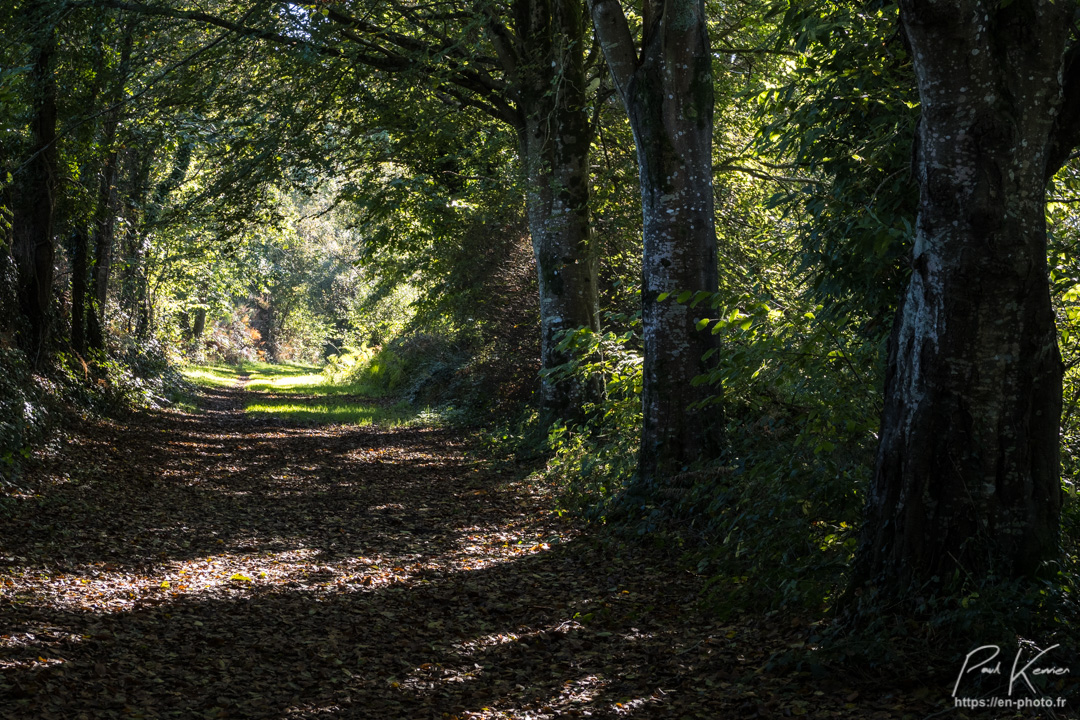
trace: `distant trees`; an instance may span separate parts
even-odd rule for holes
[[[477,109],[513,128],[518,140],[518,155],[524,175],[526,209],[538,279],[542,368],[549,371],[568,360],[558,349],[560,333],[574,328],[599,329],[596,253],[592,245],[589,214],[590,172],[589,161],[593,130],[586,111],[591,99],[586,59],[589,49],[580,3],[564,0],[517,0],[505,8],[485,2],[465,3],[456,9],[415,7],[390,10],[374,19],[334,6],[325,13],[331,35],[338,34],[346,41],[346,51],[358,60],[384,72],[422,75],[424,84],[447,102]],[[583,402],[598,399],[599,385],[572,379],[555,380],[543,374],[541,384],[541,406],[549,419],[574,416]],[[311,20],[317,28],[325,21],[315,13]]]
[[[153,239],[179,224],[212,226],[219,240],[269,216],[265,189],[282,178],[286,164],[295,169],[311,165],[310,150],[322,137],[309,129],[314,113],[303,110],[296,84],[314,75],[298,70],[308,59],[265,53],[260,57],[222,31],[213,36],[204,26],[137,9],[92,6],[58,0],[29,3],[25,12],[6,6],[2,17],[9,41],[4,48],[3,102],[3,170],[12,178],[4,196],[11,213],[6,250],[13,258],[20,309],[19,344],[39,368],[54,350],[101,351],[106,347],[105,311],[110,295],[116,297],[119,323],[143,341],[154,331],[154,284],[169,279],[169,269],[153,266],[190,255],[180,246],[164,259],[155,257]],[[272,112],[261,111],[252,95],[255,85],[278,98],[291,92],[294,103],[277,102]],[[237,72],[217,72],[211,83],[201,73],[216,62]],[[223,163],[192,164],[214,152],[223,153]],[[198,175],[200,193],[176,192]],[[271,79],[258,78],[269,64]],[[249,65],[239,72],[241,56]]]
[[[132,78],[148,82],[147,51],[153,43],[134,39],[138,18],[109,13],[90,16],[84,8],[59,0],[31,3],[28,11],[4,21],[12,31],[4,60],[12,66],[31,59],[33,70],[10,84],[15,101],[6,112],[6,171],[11,175],[11,253],[16,265],[21,314],[20,345],[39,369],[57,347],[68,347],[81,355],[105,349],[104,313],[117,258],[116,231],[135,222],[135,209],[147,201],[134,176],[151,173],[148,152],[131,147],[138,135],[132,132]],[[67,280],[63,308],[56,307],[57,279]],[[139,55],[140,67],[133,67],[133,55]]]
[[[550,370],[567,360],[557,349],[560,332],[579,327],[598,328],[596,257],[591,247],[589,215],[589,153],[593,132],[587,115],[588,83],[585,60],[589,49],[580,4],[558,0],[550,3],[518,0],[507,8],[481,1],[449,8],[381,7],[375,12],[357,12],[346,3],[308,10],[296,7],[278,23],[263,17],[263,24],[238,22],[200,12],[117,3],[111,4],[227,28],[238,36],[256,38],[305,53],[349,60],[383,75],[401,75],[449,104],[477,109],[513,128],[518,138],[518,154],[524,174],[526,207],[539,281],[542,367]],[[557,383],[543,376],[541,405],[551,418],[573,414],[582,401],[597,396],[599,385],[568,380]]]

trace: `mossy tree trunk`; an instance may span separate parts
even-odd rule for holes
[[[1009,4],[986,0],[902,1],[901,16],[914,58],[921,103],[916,162],[920,196],[911,278],[891,339],[880,442],[857,560],[853,590],[870,583],[892,596],[954,579],[1014,578],[1034,573],[1043,561],[1057,556],[1062,492],[1059,476],[1059,427],[1063,373],[1050,297],[1045,224],[1045,187],[1076,142],[1078,62],[1065,46],[1075,3],[1021,0]]]
[[[589,0],[592,17],[615,84],[627,110],[636,143],[643,208],[643,268],[642,313],[644,339],[643,398],[644,423],[639,464],[639,481],[646,491],[703,456],[715,456],[722,448],[722,415],[718,408],[695,408],[700,393],[690,382],[707,369],[703,356],[716,345],[713,335],[696,331],[697,313],[690,305],[659,298],[663,293],[716,292],[718,281],[712,174],[713,79],[703,2],[699,0],[646,0],[640,51],[635,46],[626,18],[617,0]]]
[[[589,163],[592,134],[586,110],[587,98],[583,51],[584,36],[581,5],[573,0],[520,0],[515,4],[517,48],[513,61],[502,55],[515,82],[519,147],[526,178],[526,206],[539,283],[541,334],[541,368],[547,370],[565,363],[569,358],[557,349],[561,333],[578,327],[598,331],[597,261],[591,245],[589,206]],[[549,417],[576,418],[583,403],[598,400],[602,392],[599,383],[567,378],[559,382],[544,376],[541,383],[541,408]]]

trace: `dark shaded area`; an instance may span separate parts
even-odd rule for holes
[[[925,716],[943,701],[952,668],[903,682],[780,660],[815,632],[800,617],[739,613],[724,623],[700,608],[700,580],[657,551],[591,536],[550,510],[550,501],[508,467],[501,473],[469,459],[462,436],[443,428],[311,427],[243,416],[241,391],[208,391],[205,414],[157,413],[72,428],[66,449],[37,461],[31,497],[5,498],[0,518],[4,568],[0,568],[0,714],[5,718],[341,718],[766,717],[886,717]],[[942,694],[909,695],[932,681]]]

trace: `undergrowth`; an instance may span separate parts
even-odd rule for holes
[[[576,331],[564,338],[563,347],[577,358],[558,372],[603,375],[608,398],[590,411],[586,423],[553,426],[549,439],[553,456],[544,472],[562,488],[563,502],[639,535],[684,550],[686,562],[706,579],[712,601],[722,613],[750,603],[819,607],[829,604],[842,584],[855,546],[855,534],[872,456],[878,404],[874,379],[882,339],[864,336],[838,324],[819,309],[798,311],[782,308],[765,298],[749,296],[698,298],[711,304],[710,320],[701,324],[701,330],[721,335],[721,350],[713,355],[713,371],[695,381],[712,390],[703,403],[721,405],[727,419],[728,451],[665,481],[657,493],[643,501],[624,492],[635,476],[640,429],[641,358],[634,328],[620,335]]]
[[[1078,616],[1076,577],[1080,577],[1080,503],[1068,501],[1062,515],[1063,557],[1034,580],[1014,581],[996,577],[975,584],[964,577],[915,598],[918,607],[896,606],[894,598],[863,596],[839,609],[848,585],[877,439],[886,337],[818,306],[781,305],[767,296],[715,296],[696,298],[709,308],[700,330],[717,334],[722,340],[711,371],[695,381],[710,392],[704,403],[722,407],[726,420],[727,452],[670,478],[646,501],[625,491],[634,481],[640,428],[641,360],[634,328],[621,335],[576,331],[565,336],[562,347],[576,358],[556,373],[604,376],[608,392],[605,401],[590,409],[586,422],[551,427],[545,479],[558,488],[563,507],[601,520],[617,533],[636,535],[679,552],[685,566],[704,580],[706,601],[721,618],[751,606],[821,618],[812,646],[831,648],[814,662],[867,661],[884,668],[891,659],[911,657],[946,638],[958,648],[973,637],[1015,646],[1025,638],[1043,643],[1072,642],[1070,627]],[[806,664],[808,651],[799,648],[785,662]]]
[[[158,343],[152,341],[124,349],[113,348],[109,352],[91,351],[85,358],[72,352],[58,352],[52,355],[42,370],[34,373],[24,354],[15,347],[0,348],[0,477],[11,481],[19,475],[22,463],[36,446],[69,415],[98,416],[113,416],[138,408],[167,406],[175,402],[184,392],[185,381],[169,361],[164,350]]]

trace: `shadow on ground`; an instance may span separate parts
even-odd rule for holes
[[[315,427],[245,416],[240,410],[248,397],[238,389],[206,392],[204,413],[148,412],[121,422],[87,423],[72,429],[64,451],[38,460],[25,493],[4,499],[0,514],[0,584],[0,714],[5,718],[324,718],[785,717],[900,717],[941,706],[900,697],[901,688],[856,689],[850,677],[776,668],[770,661],[810,632],[797,618],[744,614],[723,625],[699,609],[699,580],[640,547],[601,540],[551,511],[549,499],[522,477],[497,474],[469,458],[462,437],[445,428]]]

